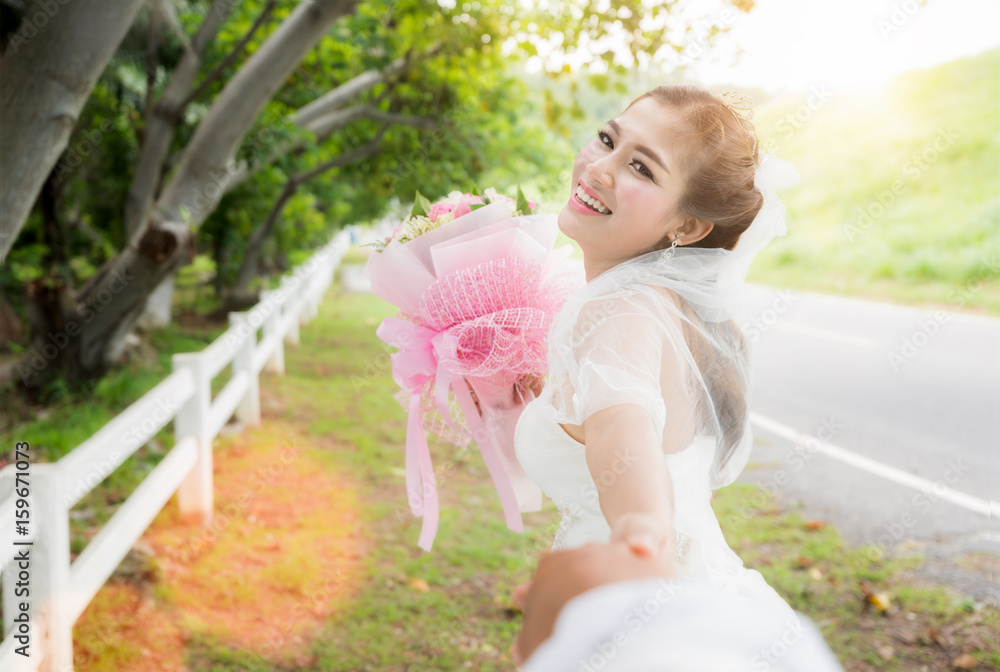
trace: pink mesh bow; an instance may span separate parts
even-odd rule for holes
[[[402,390],[395,396],[407,410],[406,471],[408,499],[412,513],[423,518],[418,546],[429,551],[436,535],[438,520],[437,486],[424,431],[430,431],[460,447],[475,439],[499,495],[509,529],[524,532],[519,510],[538,510],[542,495],[517,463],[512,437],[525,398],[514,399],[515,381],[525,375],[545,376],[548,326],[571,292],[583,283],[579,275],[552,272],[572,250],[567,246],[554,253],[551,248],[556,229],[554,220],[534,216],[511,218],[508,210],[493,209],[495,203],[405,243],[391,242],[382,253],[370,257],[368,270],[375,292],[401,306],[400,316],[386,318],[376,332],[383,341],[400,349],[391,356],[394,378]],[[468,386],[475,391],[483,414],[478,412]],[[470,228],[469,223],[478,217],[481,229]],[[499,220],[489,224],[487,216]]]

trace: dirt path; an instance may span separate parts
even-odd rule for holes
[[[310,642],[333,611],[350,600],[359,582],[360,560],[367,552],[357,512],[357,491],[351,483],[334,469],[319,447],[298,435],[294,426],[266,420],[262,427],[217,440],[215,451],[215,518],[211,527],[180,519],[175,499],[168,503],[113,579],[105,585],[77,623],[74,636],[75,666],[81,672],[112,670],[119,672],[177,672],[185,670],[192,644],[242,650],[272,664],[296,667],[313,665]]]

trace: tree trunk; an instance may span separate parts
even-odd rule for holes
[[[255,230],[249,239],[237,277],[226,301],[227,307],[235,300],[239,301],[250,296],[250,284],[257,275],[258,265],[264,242],[271,234],[287,202],[297,191],[299,184],[291,178],[286,184],[262,225]]]
[[[134,19],[143,0],[75,0],[69,3],[33,2],[0,59],[0,134],[4,145],[0,158],[0,263],[6,258],[47,177],[66,147],[81,110],[98,78],[117,48]]]
[[[299,4],[224,87],[195,132],[179,160],[175,176],[167,186],[153,210],[164,221],[184,221],[194,229],[214,210],[225,190],[235,153],[244,137],[264,106],[280,88],[290,74],[334,21],[354,10],[360,0],[317,0]]]
[[[121,357],[126,337],[136,324],[149,297],[160,283],[194,256],[194,230],[218,204],[227,169],[246,132],[263,107],[331,25],[356,7],[358,0],[317,0],[299,4],[246,62],[219,94],[182,154],[173,175],[150,215],[120,254],[106,264],[74,297],[71,315],[78,333],[76,361],[59,366],[66,371],[76,366],[86,377],[98,378]],[[18,368],[22,378],[38,378],[29,358]]]
[[[120,359],[128,335],[143,309],[147,298],[163,278],[192,257],[194,252],[193,237],[189,229],[182,224],[152,222],[144,228],[142,235],[96,273],[74,297],[65,286],[48,287],[41,283],[29,284],[29,305],[36,308],[29,316],[35,336],[34,345],[18,364],[17,375],[25,387],[36,388],[60,374],[72,385],[82,380],[99,378]]]

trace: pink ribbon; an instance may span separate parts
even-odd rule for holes
[[[397,318],[387,317],[375,332],[378,338],[400,350],[390,356],[394,379],[400,387],[410,393],[405,456],[408,500],[413,514],[423,519],[418,544],[424,551],[430,551],[437,532],[439,520],[439,501],[430,453],[422,423],[421,406],[422,389],[428,380],[434,379],[434,402],[445,420],[449,422],[448,391],[454,388],[461,408],[499,495],[508,528],[523,534],[523,525],[514,489],[500,459],[494,430],[484,425],[462,375],[449,370],[438,355],[448,330],[438,331]]]

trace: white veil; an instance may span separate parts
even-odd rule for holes
[[[554,321],[549,336],[549,375],[550,399],[558,422],[582,425],[585,418],[598,410],[621,403],[639,404],[649,412],[662,438],[665,453],[680,452],[699,436],[716,444],[709,480],[712,489],[732,483],[745,466],[753,441],[748,415],[752,389],[750,344],[733,318],[743,299],[746,275],[753,258],[778,235],[785,235],[785,206],[772,191],[797,184],[800,177],[792,164],[766,152],[756,169],[754,183],[764,198],[761,210],[732,250],[682,246],[646,253],[610,268],[571,295]]]

